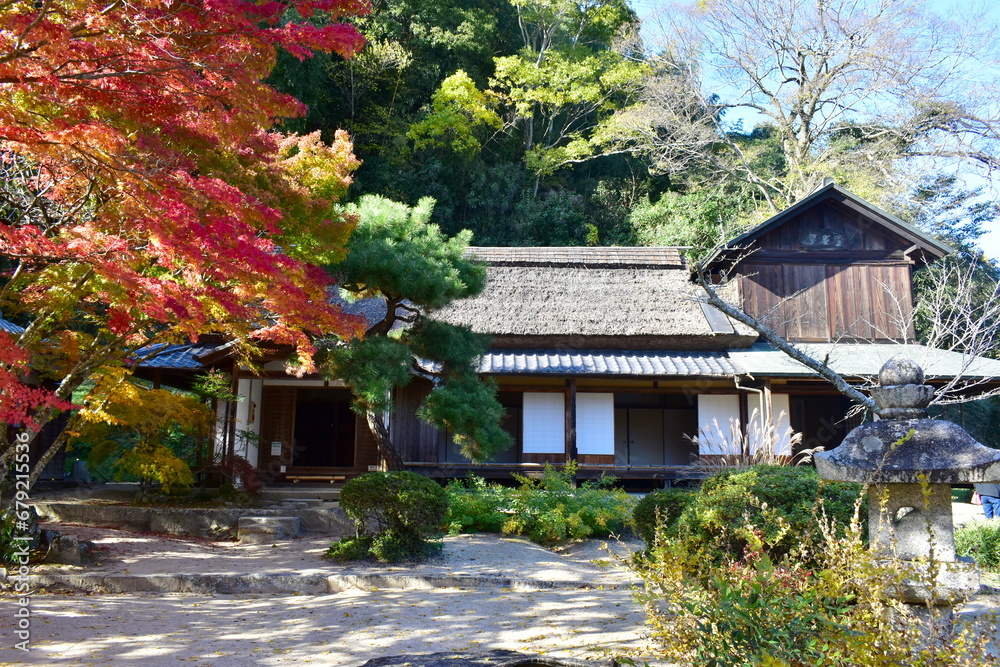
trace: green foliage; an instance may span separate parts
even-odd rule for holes
[[[412,125],[406,136],[414,142],[414,150],[432,147],[444,148],[460,156],[471,157],[481,150],[482,144],[479,136],[487,129],[497,130],[502,124],[500,117],[492,108],[485,94],[479,90],[466,72],[460,70],[444,80],[432,96],[431,111],[420,121]]]
[[[385,337],[372,336],[364,339],[352,341],[348,344],[332,348],[329,352],[326,369],[330,375],[341,379],[350,385],[354,398],[352,408],[361,415],[369,410],[381,412],[389,408],[389,390],[407,385],[414,378],[411,372],[412,354],[407,345],[397,340]]]
[[[418,410],[417,415],[425,421],[453,434],[454,441],[460,448],[462,453],[473,462],[484,462],[513,445],[512,437],[499,425],[505,411],[498,401],[496,384],[490,379],[481,380],[470,373],[446,380],[433,389]]]
[[[394,561],[433,554],[440,549],[440,544],[428,539],[442,528],[447,514],[448,502],[446,491],[434,481],[408,471],[370,472],[352,479],[342,488],[340,505],[355,523],[357,530],[356,538],[346,538],[332,544],[327,556],[339,560],[351,560],[371,557],[381,561]]]
[[[508,488],[470,476],[466,481],[453,481],[448,487],[450,528],[453,533],[483,531],[526,536],[541,544],[553,544],[575,539],[582,539],[596,535],[606,536],[623,531],[634,504],[633,499],[621,489],[605,488],[615,480],[605,478],[596,482],[586,482],[576,488],[573,483],[576,466],[572,462],[562,471],[547,465],[542,477],[536,480],[514,474],[520,484],[519,488]]]
[[[382,297],[387,303],[385,318],[371,327],[366,337],[330,347],[324,371],[351,386],[356,412],[380,414],[392,406],[387,400],[391,390],[407,385],[416,374],[432,377],[435,386],[417,412],[426,422],[450,431],[465,456],[474,461],[482,461],[509,447],[513,440],[498,426],[504,411],[497,398],[495,385],[482,382],[476,374],[476,361],[488,347],[488,339],[469,330],[431,319],[432,311],[456,299],[477,295],[485,286],[485,268],[464,256],[469,237],[468,231],[448,239],[437,226],[428,222],[434,203],[426,198],[414,209],[381,197],[367,196],[349,210],[360,217],[360,223],[349,244],[349,256],[332,270],[342,276],[342,285],[356,297]]]
[[[538,197],[523,197],[514,207],[514,234],[518,244],[548,246],[580,245],[585,242],[588,232],[588,220],[585,212],[583,199],[574,193],[563,190],[551,190]]]
[[[424,359],[432,359],[441,364],[447,373],[458,375],[477,369],[478,361],[484,350],[488,348],[490,340],[489,336],[472,332],[469,328],[462,326],[455,326],[431,319],[424,318],[405,332],[403,338],[411,347],[414,353]]]
[[[639,202],[628,216],[627,223],[633,232],[638,245],[669,245],[692,246],[692,257],[700,257],[720,243],[737,235],[750,208],[750,203],[746,197],[718,188],[702,190],[697,189],[684,193],[665,192],[654,204],[647,198]]]
[[[1000,571],[1000,521],[977,521],[964,524],[956,529],[954,537],[956,553],[961,556],[968,556],[973,558],[979,567],[994,572]]]
[[[681,515],[688,505],[695,498],[695,492],[689,489],[680,489],[672,488],[654,491],[645,495],[636,505],[633,511],[632,518],[633,526],[636,533],[648,546],[653,546],[658,527],[663,530],[669,532],[676,524]]]
[[[470,532],[502,533],[508,518],[511,506],[512,488],[489,482],[470,473],[464,480],[452,480],[446,488],[449,503],[448,524],[450,532],[454,534]]]
[[[629,564],[646,584],[637,597],[645,604],[651,635],[658,645],[657,655],[662,661],[712,667],[746,666],[845,667],[901,665],[930,667],[979,665],[987,663],[986,648],[973,629],[958,623],[953,627],[949,616],[932,607],[919,617],[911,606],[885,598],[884,591],[910,575],[899,564],[874,562],[862,539],[863,528],[857,519],[845,525],[818,516],[784,558],[776,559],[769,555],[761,528],[751,521],[735,521],[721,530],[731,534],[720,541],[746,543],[744,551],[725,555],[721,561],[710,560],[695,542],[683,539],[660,539],[647,553],[634,556]],[[942,637],[940,641],[927,641],[927,637]]]
[[[241,396],[232,391],[233,384],[231,375],[219,370],[210,370],[198,375],[192,384],[192,391],[198,396],[204,399],[215,399],[232,402],[241,400]]]
[[[355,205],[347,207],[347,211],[359,217],[360,221],[349,242],[347,258],[330,269],[343,276],[343,286],[357,296],[382,295],[391,301],[406,299],[413,304],[432,309],[441,307],[454,300],[473,295],[481,291],[485,283],[485,268],[465,258],[464,252],[471,238],[467,231],[448,239],[437,226],[429,223],[434,201],[428,198],[422,199],[415,208],[377,196],[365,196]]]
[[[634,98],[648,69],[645,65],[627,59],[614,51],[596,51],[586,46],[565,46],[546,50],[542,56],[528,48],[516,55],[496,57],[496,71],[490,82],[495,92],[520,120],[526,137],[525,164],[531,172],[548,177],[561,167],[589,160],[600,153],[606,124],[613,116],[613,112]]]
[[[21,551],[24,545],[33,545],[30,541],[15,540],[24,532],[16,528],[18,521],[16,510],[12,507],[5,507],[0,510],[0,564],[8,564],[21,565],[20,561],[16,554]],[[32,551],[28,560],[38,560],[39,553]],[[37,515],[33,520],[37,525]]]
[[[841,526],[849,524],[860,489],[857,484],[822,483],[813,468],[801,466],[792,467],[784,466],[759,465],[743,470],[724,470],[705,480],[683,511],[668,535],[682,535],[716,560],[743,553],[752,539],[760,539],[772,559],[779,560],[798,544],[815,538],[816,522],[814,514],[820,508],[818,501],[822,501],[821,509]],[[744,524],[753,525],[760,536],[754,538],[731,527]]]

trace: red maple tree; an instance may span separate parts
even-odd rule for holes
[[[342,18],[367,11],[367,3],[356,0],[297,0],[253,2],[242,0],[15,0],[0,4],[0,313],[26,324],[22,334],[0,334],[0,415],[7,425],[22,424],[35,434],[93,373],[117,366],[128,353],[152,342],[170,342],[218,331],[237,341],[267,340],[296,346],[301,369],[311,368],[310,334],[358,335],[361,324],[328,303],[329,277],[319,266],[339,259],[354,222],[333,209],[357,165],[348,136],[340,133],[327,145],[316,135],[297,137],[272,132],[277,121],[303,112],[301,104],[264,83],[281,48],[302,59],[319,50],[350,57],[363,46],[363,37]],[[0,471],[13,454],[10,429],[0,425]],[[37,386],[38,375],[56,388],[46,392]]]

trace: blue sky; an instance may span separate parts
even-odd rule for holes
[[[979,241],[979,245],[987,256],[1000,261],[1000,221],[993,221],[987,228],[987,232]],[[641,19],[643,19],[670,4],[669,0],[630,0],[630,3]],[[951,0],[928,0],[928,6],[945,14],[950,8],[960,4]],[[986,184],[986,192],[991,192],[994,198],[1000,198],[1000,175],[992,177]],[[990,11],[1000,23],[1000,2],[988,2],[986,6],[991,7]],[[748,118],[743,121],[748,128],[752,126],[752,121]],[[759,0],[765,3],[769,0]]]

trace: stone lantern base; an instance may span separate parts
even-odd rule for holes
[[[952,606],[966,601],[980,591],[980,574],[971,558],[961,557],[955,562],[929,562],[893,560],[877,561],[879,565],[903,570],[902,580],[887,587],[886,593],[889,597],[911,604],[943,606]]]

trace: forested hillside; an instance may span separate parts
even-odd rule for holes
[[[828,176],[895,213],[966,249],[997,214],[997,206],[967,184],[984,181],[956,179],[955,163],[988,170],[997,164],[996,86],[982,75],[994,61],[983,17],[932,14],[923,2],[769,2],[762,8],[748,0],[667,6],[644,26],[627,0],[374,0],[370,14],[353,21],[368,41],[361,55],[347,61],[334,54],[300,62],[285,54],[270,81],[309,105],[307,116],[287,122],[297,132],[348,130],[362,161],[350,197],[376,193],[412,205],[425,196],[436,198],[435,219],[449,235],[468,228],[479,245],[681,244],[705,247],[803,197]]]

